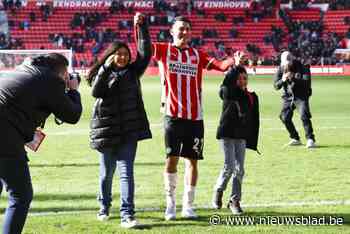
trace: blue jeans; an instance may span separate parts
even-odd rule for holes
[[[3,234],[18,234],[22,232],[23,227],[25,223],[28,212],[33,196],[33,192],[30,174],[28,164],[26,159],[15,160],[7,159],[0,159],[0,183],[5,187],[9,194],[8,199],[8,206],[6,210],[5,215],[3,227]]]
[[[237,139],[225,138],[220,141],[221,147],[224,153],[224,166],[220,173],[218,178],[214,189],[218,191],[224,192],[231,177],[233,177],[232,182],[232,186],[231,199],[240,201],[241,199],[242,183],[244,175],[244,166],[246,146],[246,140],[242,139]]]
[[[101,151],[100,166],[100,193],[98,199],[101,203],[101,207],[107,209],[111,206],[112,198],[112,185],[114,173],[117,167],[119,173],[120,179],[120,215],[122,220],[135,216],[134,215],[134,162],[137,146],[137,140],[129,143],[125,143],[116,149],[106,149]]]

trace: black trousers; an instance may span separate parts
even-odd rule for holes
[[[22,230],[25,223],[28,212],[33,196],[33,191],[29,169],[28,164],[26,159],[0,159],[0,183],[5,187],[8,194],[8,206],[6,210],[5,215],[3,222],[3,227],[2,234],[20,234]]]
[[[305,136],[307,139],[311,139],[315,140],[311,119],[311,115],[309,103],[309,98],[305,99],[295,98],[287,97],[289,98],[283,98],[281,114],[280,113],[280,118],[281,120],[284,124],[289,133],[291,139],[292,138],[297,140],[301,140],[298,133],[292,120],[294,110],[298,108],[305,132]]]

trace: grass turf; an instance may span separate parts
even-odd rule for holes
[[[350,113],[349,97],[350,79],[321,77],[313,79],[313,95],[311,99],[311,109],[318,148],[309,151],[304,147],[288,148],[282,147],[288,140],[288,136],[278,117],[281,104],[280,93],[272,89],[272,77],[250,77],[250,87],[257,92],[260,98],[261,122],[261,131],[259,147],[264,155],[260,156],[249,150],[246,157],[246,173],[243,189],[243,205],[303,201],[309,202],[326,200],[337,201],[349,200],[350,188],[349,176],[350,162],[350,133],[349,129]],[[57,215],[29,216],[23,233],[124,233],[119,227],[119,197],[118,193],[119,187],[117,174],[114,181],[113,219],[105,223],[98,222],[95,215],[98,209],[96,198],[98,190],[98,154],[90,149],[88,143],[89,123],[93,101],[89,87],[82,85],[81,89],[84,106],[84,111],[81,121],[75,126],[64,125],[56,127],[51,118],[44,129],[48,136],[38,153],[29,153],[31,171],[35,195],[31,210],[35,214],[54,211],[76,212]],[[161,211],[138,212],[137,216],[141,222],[146,223],[145,230],[154,233],[224,233],[232,232],[271,233],[350,233],[349,225],[350,219],[350,205],[311,206],[267,208],[247,208],[247,215],[257,216],[270,215],[278,216],[291,215],[319,216],[326,215],[341,216],[345,218],[345,225],[336,227],[286,226],[260,225],[250,226],[209,226],[208,221],[210,216],[215,213],[229,216],[229,211],[224,209],[219,212],[208,209],[199,210],[200,219],[196,221],[179,220],[174,222],[163,222]],[[164,207],[162,176],[164,157],[162,117],[159,112],[160,86],[159,77],[143,77],[143,92],[145,105],[152,127],[153,139],[140,142],[135,166],[136,194],[136,208]],[[223,163],[223,156],[219,148],[215,135],[221,108],[221,103],[217,94],[222,77],[205,77],[203,94],[204,102],[205,133],[204,160],[199,163],[199,183],[197,187],[196,204],[202,206],[210,203],[214,183]],[[178,204],[181,204],[183,163],[179,164]],[[6,196],[4,192],[0,200],[0,212],[3,213],[6,206]],[[298,113],[294,119],[301,136],[304,135]],[[229,188],[225,194],[226,201],[230,192]]]

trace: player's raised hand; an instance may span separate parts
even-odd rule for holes
[[[139,12],[137,12],[134,17],[134,26],[139,25],[140,25],[144,24],[145,20],[145,15]]]
[[[222,66],[226,68],[224,69],[227,70],[227,69],[235,64],[235,59],[233,57],[230,57],[226,58],[226,59],[222,61]]]

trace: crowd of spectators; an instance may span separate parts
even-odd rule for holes
[[[329,4],[329,9],[332,10],[341,10],[350,9],[350,1],[348,0],[282,0],[281,3],[286,4],[290,4],[294,10],[303,10],[309,8],[313,4],[317,4],[322,3]]]
[[[121,1],[117,0],[113,0],[111,3],[111,5],[109,9],[110,14],[113,14],[120,13],[125,11],[125,8]]]
[[[21,39],[16,38],[12,38],[9,36],[5,34],[0,32],[0,49],[23,49],[23,43]]]
[[[288,50],[292,51],[293,53],[303,61],[312,65],[328,65],[336,63],[333,53],[338,46],[340,38],[336,33],[324,33],[323,16],[321,13],[319,21],[306,21],[292,20],[285,11],[281,10],[280,15],[284,22],[288,30]]]
[[[350,1],[348,0],[330,0],[329,3],[329,9],[332,10],[341,10],[350,9]]]
[[[19,10],[22,6],[22,1],[20,0],[2,0],[2,5],[5,11],[6,10],[11,10],[12,14],[13,13],[17,10]]]
[[[125,7],[121,0],[113,0],[109,9],[105,12],[76,12],[70,22],[71,29],[83,30],[83,33],[75,33],[71,35],[63,33],[50,34],[49,39],[57,48],[68,49],[72,48],[73,52],[82,53],[90,52],[95,59],[106,44],[118,40],[132,41],[132,32],[133,24],[131,19],[117,20],[115,28],[105,28],[99,27],[110,14],[126,13],[131,14],[135,9]],[[264,44],[271,44],[277,54],[287,45],[289,50],[310,64],[335,64],[333,53],[342,38],[335,33],[323,33],[322,13],[320,21],[304,21],[292,20],[286,11],[280,10],[279,15],[288,29],[284,32],[281,27],[271,26],[271,31],[263,37]],[[154,13],[149,13],[148,17],[150,26],[168,26],[160,29],[156,36],[158,41],[171,42],[171,36],[168,28],[176,15],[183,14],[195,14],[200,17],[207,17],[203,10],[195,8],[194,1],[180,0],[174,1],[154,0]],[[252,0],[244,15],[230,16],[222,12],[215,13],[214,18],[219,24],[223,22],[232,22],[232,28],[227,32],[231,39],[239,38],[240,34],[239,28],[244,26],[245,21],[250,21],[259,22],[265,17],[273,17],[275,0]],[[204,28],[201,35],[192,38],[191,45],[195,47],[201,47],[214,39],[215,49],[208,53],[218,58],[222,58],[233,53],[233,50],[222,41],[220,36],[215,28]],[[265,58],[257,44],[247,42],[246,49],[252,58],[254,65],[259,63],[269,65],[275,64],[276,57]],[[29,30],[38,17],[35,12],[30,12],[28,18],[19,22],[9,22],[10,27],[17,26],[23,30]],[[0,36],[0,49],[7,48],[20,48],[24,45],[20,40],[10,39]],[[296,10],[308,8],[311,3],[324,1],[304,0],[281,1],[291,3]],[[43,3],[40,7],[41,20],[46,22],[53,11],[52,6]],[[330,0],[330,9],[344,9],[350,5],[350,1],[342,0]],[[21,7],[20,1],[12,0],[3,0],[4,8],[9,9],[17,9]],[[350,25],[350,15],[344,18],[344,24]],[[345,34],[345,37],[350,39],[350,28]],[[75,61],[76,64],[81,65],[82,61]]]
[[[82,13],[78,12],[73,15],[73,19],[71,21],[71,25],[70,25],[72,29],[75,29],[79,27],[83,29],[87,27],[95,27],[103,21],[103,19],[106,19],[106,15],[105,13],[93,12],[86,12]]]

